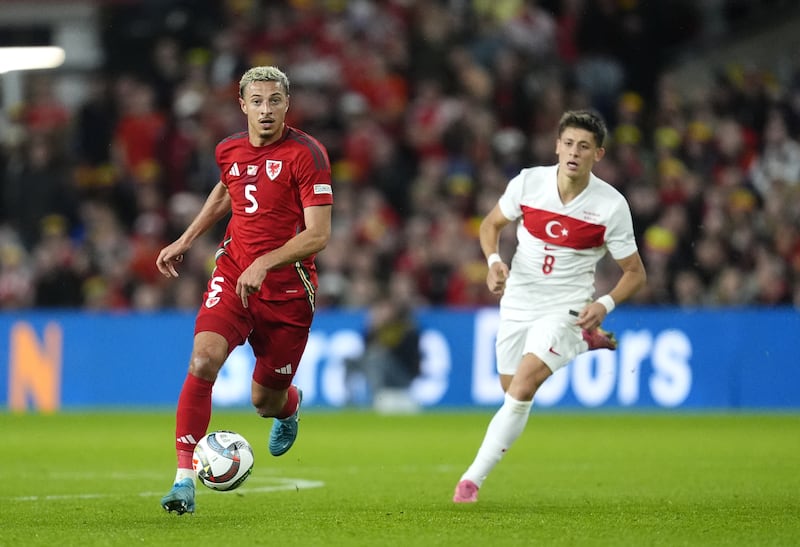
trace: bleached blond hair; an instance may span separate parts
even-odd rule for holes
[[[241,78],[239,83],[240,97],[244,98],[244,93],[246,86],[253,82],[264,81],[274,81],[280,83],[288,97],[290,90],[290,85],[289,80],[285,73],[275,66],[258,66],[251,68],[245,72]]]

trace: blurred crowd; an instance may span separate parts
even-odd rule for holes
[[[631,203],[639,245],[650,277],[633,305],[728,306],[800,304],[800,63],[779,70],[746,62],[710,68],[714,84],[698,90],[677,80],[668,68],[687,45],[724,37],[743,1],[688,2],[642,2],[631,0],[314,1],[202,0],[195,2],[120,2],[103,7],[104,66],[87,77],[85,98],[78,107],[66,107],[56,94],[51,71],[25,73],[25,102],[13,108],[0,153],[0,308],[58,307],[109,310],[197,309],[223,225],[198,241],[180,266],[179,280],[162,279],[153,264],[159,250],[183,231],[219,178],[213,148],[223,137],[246,128],[237,100],[239,76],[251,65],[275,64],[286,71],[292,83],[289,123],[317,137],[329,149],[335,190],[334,225],[330,245],[318,256],[320,308],[365,308],[389,295],[411,306],[477,307],[497,302],[485,287],[486,266],[477,241],[477,225],[521,167],[555,162],[555,125],[564,109],[591,107],[605,115],[610,129],[606,155],[595,173],[621,190]],[[618,275],[611,260],[600,263],[597,291],[603,294]],[[510,258],[514,242],[507,238],[502,254]]]

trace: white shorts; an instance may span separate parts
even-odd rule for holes
[[[579,354],[587,350],[588,346],[582,337],[581,328],[576,325],[576,317],[567,313],[552,313],[527,321],[501,320],[498,329],[496,345],[497,372],[502,375],[515,375],[524,354],[530,353],[542,360],[553,372],[565,366]]]

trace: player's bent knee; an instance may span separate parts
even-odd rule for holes
[[[224,361],[224,356],[221,360],[218,356],[214,356],[204,352],[193,353],[190,363],[189,369],[190,373],[197,377],[205,379],[209,381],[215,381],[219,371]]]

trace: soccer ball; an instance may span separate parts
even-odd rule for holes
[[[202,438],[194,448],[193,461],[193,467],[201,483],[211,489],[221,491],[231,491],[242,485],[251,473],[254,462],[254,457],[252,448],[246,439],[238,433],[222,430],[209,433]]]

